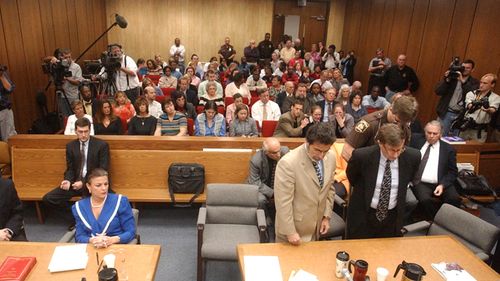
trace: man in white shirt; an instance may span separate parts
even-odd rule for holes
[[[422,157],[420,164],[412,184],[412,190],[422,207],[427,219],[432,220],[443,202],[459,207],[461,202],[460,197],[455,188],[454,184],[458,173],[456,163],[456,150],[449,144],[440,140],[442,133],[442,125],[438,120],[432,120],[425,127],[425,139],[423,136],[417,137],[414,141],[415,148],[420,150]]]
[[[156,93],[154,88],[151,86],[147,86],[144,90],[144,94],[149,104],[148,108],[149,110],[149,114],[154,117],[157,118],[163,113],[160,103],[156,101],[155,96],[156,98]]]
[[[128,98],[131,102],[133,104],[137,98],[140,92],[140,83],[137,74],[137,66],[134,60],[130,57],[125,55],[122,49],[121,45],[115,43],[108,46],[108,51],[114,56],[119,58],[121,63],[120,67],[114,70],[115,74],[115,79],[116,91],[124,91]],[[106,77],[108,73],[106,73],[104,67],[100,74],[105,77]]]
[[[263,92],[267,90],[267,86],[266,82],[262,79],[261,80],[259,70],[257,67],[253,69],[252,75],[248,77],[246,83],[250,92],[254,91],[258,93],[259,93]]]
[[[262,127],[262,120],[274,120],[278,121],[281,115],[281,112],[278,104],[270,100],[269,96],[269,92],[267,90],[259,94],[260,100],[253,105],[251,109],[252,118],[258,121],[260,126]]]
[[[327,90],[328,89],[333,88],[333,86],[329,80],[328,82],[328,70],[323,70],[321,73],[320,78],[313,81],[311,84],[317,83],[321,85],[321,88],[323,92]]]
[[[180,68],[182,73],[184,72],[185,66],[184,62],[185,60],[185,48],[183,44],[182,46],[179,38],[175,38],[174,43],[174,45],[172,45],[169,52],[172,57],[177,56],[178,56],[178,65]]]

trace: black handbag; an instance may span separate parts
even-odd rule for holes
[[[485,177],[481,175],[476,175],[473,171],[469,170],[462,170],[458,173],[457,182],[457,191],[462,195],[468,196],[477,195],[492,195],[496,198],[496,193],[489,185]]]
[[[170,195],[172,202],[175,206],[190,206],[199,195],[204,192],[205,180],[205,170],[203,165],[195,163],[173,163],[169,166],[168,173],[168,187]],[[193,194],[192,198],[189,200],[188,204],[182,205],[177,205],[175,199],[175,193]]]

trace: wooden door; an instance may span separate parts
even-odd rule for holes
[[[326,32],[329,10],[329,2],[313,2],[307,1],[306,7],[300,7],[297,5],[297,1],[283,0],[276,0],[274,9],[272,41],[276,44],[280,41],[283,35],[285,22],[285,16],[290,15],[300,15],[299,37],[301,40],[304,47],[309,50],[312,43],[316,43],[320,41],[325,43],[326,37]]]

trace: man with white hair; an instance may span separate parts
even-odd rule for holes
[[[259,60],[260,55],[259,50],[254,39],[253,39],[249,41],[249,46],[245,47],[244,50],[244,55],[248,64],[252,65],[256,65]]]

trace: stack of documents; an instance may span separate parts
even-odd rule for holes
[[[283,281],[279,260],[278,256],[244,256],[244,261],[245,281]]]
[[[84,269],[86,268],[88,261],[87,244],[74,244],[76,245],[61,246],[57,246],[54,251],[53,255],[49,264],[48,269],[51,273],[56,272]]]

